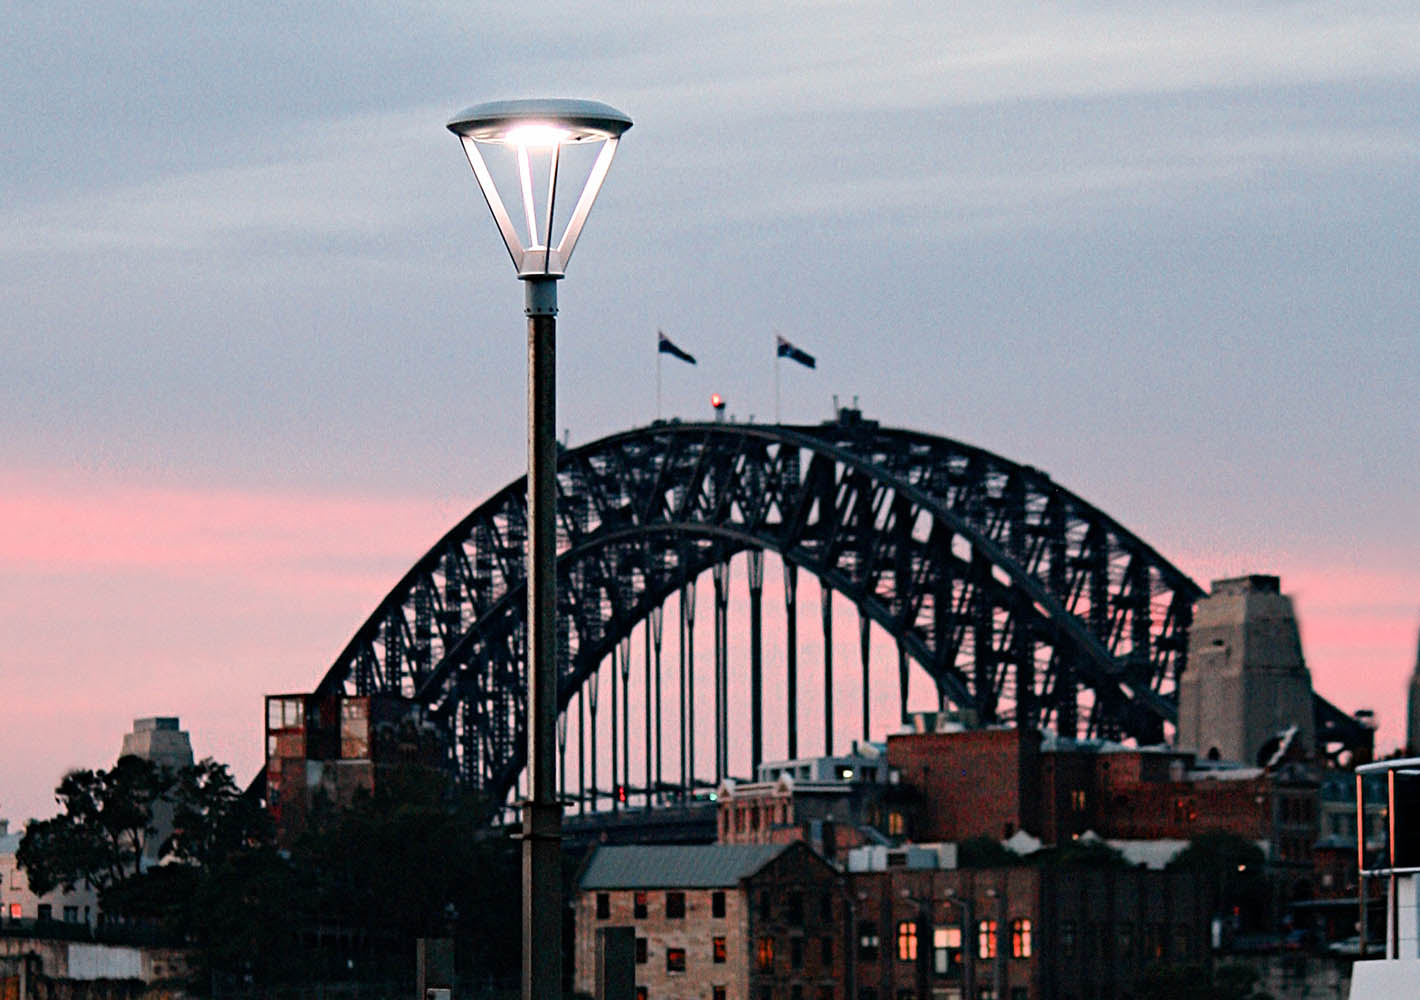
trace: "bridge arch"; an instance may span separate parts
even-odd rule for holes
[[[853,603],[861,614],[865,663],[869,620],[893,637],[899,650],[899,703],[905,708],[908,660],[927,672],[941,707],[960,711],[968,721],[1028,725],[1070,734],[1161,742],[1175,719],[1174,695],[1198,587],[1139,538],[1040,471],[951,439],[877,425],[845,410],[838,420],[815,426],[663,423],[620,433],[564,453],[559,464],[559,703],[565,718],[575,698],[596,717],[597,673],[610,656],[627,685],[632,630],[644,628],[648,674],[653,633],[659,679],[663,606],[679,594],[680,628],[694,627],[693,587],[708,570],[715,588],[715,779],[728,775],[726,584],[728,562],[742,553],[749,566],[753,762],[761,751],[759,615],[766,551],[782,560],[787,610],[796,622],[797,578],[801,569]],[[462,782],[502,805],[523,770],[525,481],[520,478],[472,511],[416,562],[355,634],[321,681],[318,693],[397,693],[423,702],[448,735],[452,763]],[[833,684],[825,677],[825,731],[832,734]],[[629,726],[623,718],[621,772],[629,772]],[[786,650],[792,702],[796,663],[792,633]],[[688,771],[680,792],[709,777],[694,766]],[[653,793],[648,734],[643,795]],[[797,703],[788,718],[793,750]]]

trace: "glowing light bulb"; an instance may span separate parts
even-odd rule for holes
[[[523,148],[544,149],[552,149],[566,141],[570,134],[568,130],[550,124],[540,123],[527,123],[511,129],[504,138],[505,143]]]

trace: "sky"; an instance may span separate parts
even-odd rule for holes
[[[262,695],[309,689],[406,568],[465,512],[520,474],[525,455],[522,293],[447,119],[472,102],[534,95],[606,100],[634,119],[560,290],[558,423],[574,446],[656,417],[655,334],[661,328],[700,362],[663,368],[663,415],[705,419],[715,390],[738,421],[774,419],[773,337],[781,334],[818,357],[818,368],[782,370],[782,418],[818,422],[854,399],[868,417],[965,441],[1037,467],[1113,516],[1200,582],[1247,572],[1275,573],[1295,599],[1315,687],[1344,709],[1375,708],[1383,751],[1399,743],[1420,618],[1420,241],[1420,9],[1412,3],[869,3],[453,4],[86,4],[21,0],[7,8],[0,76],[0,343],[0,817],[53,815],[52,789],[67,768],[110,766],[134,717],[178,714],[199,756],[214,755],[245,781],[260,767]]]

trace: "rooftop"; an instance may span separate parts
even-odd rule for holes
[[[736,886],[741,879],[752,875],[793,845],[787,844],[715,845],[686,845],[600,846],[591,856],[578,883],[582,889],[726,888]]]

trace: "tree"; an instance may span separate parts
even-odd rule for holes
[[[245,796],[235,783],[227,766],[208,758],[178,771],[171,797],[173,805],[173,832],[163,847],[162,855],[206,868],[212,868],[240,851],[271,839],[270,817],[258,802]]]
[[[64,776],[55,794],[64,811],[51,819],[29,823],[16,853],[17,865],[25,870],[31,889],[39,896],[61,886],[67,891],[86,881],[101,893],[124,885],[141,872],[144,851],[154,833],[153,806],[171,790],[176,780],[171,770],[132,755],[121,757],[110,771],[76,770]]]

